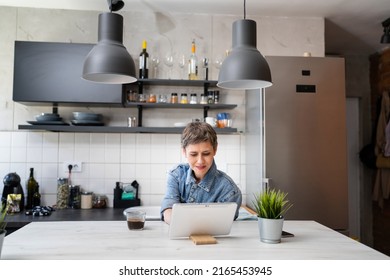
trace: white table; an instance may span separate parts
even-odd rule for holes
[[[168,238],[168,225],[160,221],[147,221],[144,231],[129,231],[125,221],[51,222],[33,222],[13,233],[5,238],[1,258],[12,260],[30,259],[45,260],[57,259],[80,260],[112,259],[123,260],[131,259],[146,260],[154,259],[211,260],[243,260],[247,259],[286,260],[291,259],[304,260],[308,259],[337,260],[347,259],[376,260],[384,259],[389,260],[387,256],[375,250],[326,227],[314,221],[285,221],[284,230],[293,233],[296,237],[283,238],[280,244],[267,244],[260,242],[257,225],[257,221],[235,221],[230,236],[217,238],[218,243],[211,245],[194,245],[190,239],[172,240]]]

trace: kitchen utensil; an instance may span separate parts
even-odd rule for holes
[[[102,115],[100,114],[85,112],[73,112],[73,116],[74,120],[92,121],[101,121],[102,117]]]

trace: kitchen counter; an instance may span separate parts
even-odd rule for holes
[[[30,223],[12,234],[5,237],[1,258],[11,260],[29,259],[34,260],[59,260],[63,259],[74,260],[95,260],[99,259],[124,260],[132,259],[143,260],[159,259],[204,260],[228,260],[262,259],[266,260],[293,259],[303,260],[310,259],[333,259],[390,260],[387,256],[350,238],[313,221],[285,221],[284,230],[293,233],[295,237],[283,238],[280,244],[268,244],[260,242],[257,224],[256,220],[234,221],[230,236],[224,237],[217,237],[217,244],[207,245],[196,245],[189,239],[172,240],[168,238],[168,225],[160,221],[147,221],[143,231],[132,231],[128,230],[126,221],[122,216],[123,221],[65,221],[61,222],[51,221],[44,223]],[[115,211],[110,211],[116,218]]]
[[[47,216],[35,216],[27,215],[23,212],[20,213],[10,214],[7,217],[7,228],[16,229],[24,226],[32,222],[43,222],[66,221],[119,221],[124,219],[123,213],[124,209],[120,208],[105,208],[103,209],[62,209],[56,210],[51,212],[51,215]]]

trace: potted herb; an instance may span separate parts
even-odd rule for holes
[[[266,188],[261,192],[254,195],[253,205],[258,218],[258,222],[260,237],[260,241],[267,243],[279,243],[281,240],[281,236],[283,227],[284,219],[284,215],[292,206],[292,205],[287,198],[288,194],[282,191],[271,188]]]
[[[7,211],[7,207],[0,207],[1,212],[0,213],[0,256],[1,258],[1,253],[3,244],[3,240],[4,240],[6,234],[6,230],[5,229],[7,224],[5,220],[6,220]]]

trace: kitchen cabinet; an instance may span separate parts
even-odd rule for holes
[[[114,84],[100,84],[87,81],[81,78],[83,63],[84,59],[92,48],[94,44],[72,43],[42,42],[21,41],[15,41],[14,50],[14,62],[13,101],[26,105],[41,106],[51,106],[51,104],[65,106],[101,106],[122,107],[122,85]]]
[[[15,41],[15,51],[13,101],[29,106],[53,106],[53,113],[57,111],[59,106],[69,106],[84,107],[88,106],[126,108],[138,108],[138,127],[82,126],[49,124],[18,125],[19,130],[43,130],[61,132],[91,132],[114,133],[181,133],[183,128],[177,127],[142,127],[143,110],[149,109],[176,109],[180,110],[191,109],[203,110],[203,117],[207,116],[209,110],[218,109],[232,109],[237,106],[233,104],[187,104],[131,103],[127,102],[127,90],[132,89],[142,94],[145,86],[153,87],[157,86],[184,87],[200,87],[206,94],[210,87],[216,87],[217,81],[161,79],[141,79],[132,84],[116,85],[91,83],[80,78],[84,59],[94,45],[91,44],[43,42]],[[221,129],[216,129],[218,133],[234,133],[238,130],[230,127]]]

